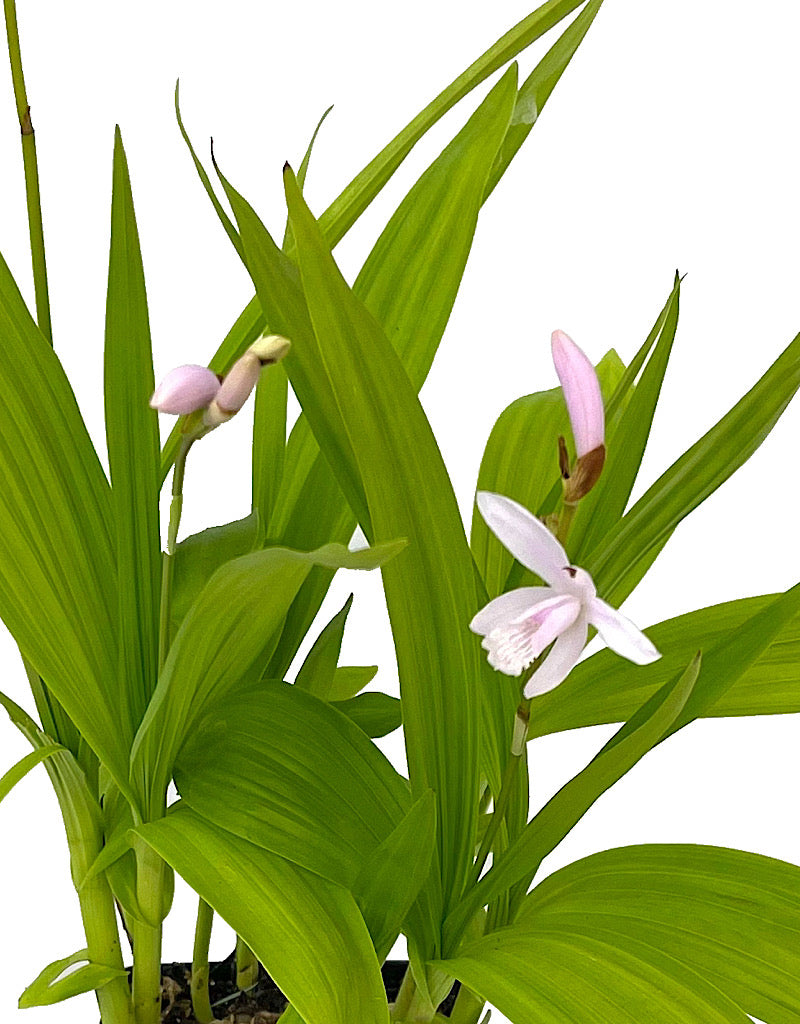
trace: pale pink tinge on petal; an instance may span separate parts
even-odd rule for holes
[[[477,506],[489,528],[518,561],[558,590],[564,582],[564,570],[570,563],[564,548],[546,526],[529,511],[517,502],[502,495],[481,491],[476,496]]]
[[[240,410],[255,387],[259,378],[261,367],[261,362],[256,352],[246,352],[232,367],[223,380],[222,384],[216,396],[216,402],[225,412],[234,413]]]
[[[579,458],[604,444],[604,411],[602,395],[596,372],[590,360],[565,332],[557,330],[552,333],[551,343],[553,360],[561,385],[571,424],[577,454]]]
[[[538,602],[553,596],[553,589],[546,587],[523,587],[503,594],[492,600],[475,615],[469,625],[470,630],[481,635],[486,635],[495,628],[514,619],[525,612]]]
[[[209,368],[187,363],[170,371],[157,387],[150,400],[150,406],[160,412],[175,415],[187,415],[208,406],[220,389],[220,383],[216,375]]]
[[[581,609],[580,603],[576,598],[565,595],[556,595],[532,605],[514,619],[498,625],[485,636],[482,645],[488,653],[488,661],[493,668],[506,674],[517,676],[526,668],[561,634],[570,628],[579,616]]]
[[[661,654],[647,637],[628,618],[600,599],[596,597],[589,602],[588,609],[589,621],[597,630],[603,640],[611,650],[638,665],[650,664],[660,658]]]
[[[524,688],[524,696],[529,699],[552,690],[565,680],[579,659],[588,639],[588,630],[585,614],[580,614],[571,626],[558,637],[548,655],[533,675]]]

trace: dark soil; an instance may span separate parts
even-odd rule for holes
[[[216,1020],[229,1024],[275,1024],[288,1002],[265,970],[260,967],[258,984],[245,992],[236,988],[235,953],[231,953],[225,960],[211,964],[209,987],[210,999]],[[189,989],[191,965],[184,963],[162,964],[163,983],[162,1024],[197,1024],[192,1009]],[[395,1000],[407,966],[407,961],[386,961],[381,968],[388,1002]],[[440,1013],[449,1016],[458,991],[458,982],[439,1008]]]

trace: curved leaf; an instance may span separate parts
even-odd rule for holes
[[[519,917],[519,926],[575,929],[586,935],[596,934],[622,952],[634,947],[647,960],[666,954],[675,960],[683,972],[697,972],[739,1004],[743,1010],[772,1024],[794,1024],[800,1017],[800,902],[800,867],[743,851],[693,845],[645,845],[609,850],[576,862],[546,878],[527,898]]]
[[[243,938],[305,1021],[310,1024],[388,1024],[388,1010],[377,957],[364,921],[351,894],[346,889],[221,829],[179,804],[164,819],[139,827],[136,833],[179,873],[198,894]]]
[[[7,796],[14,787],[18,783],[37,765],[57,752],[66,749],[57,744],[52,746],[42,747],[27,754],[0,777],[0,803]]]
[[[101,987],[116,978],[127,977],[127,973],[124,969],[91,962],[86,948],[68,957],[55,961],[42,970],[34,982],[25,989],[19,1000],[20,1009],[50,1005]],[[78,965],[74,971],[69,969]]]
[[[214,704],[205,716],[196,716],[195,723],[175,762],[175,780],[183,801],[196,812],[233,833],[350,888],[367,857],[390,834],[411,806],[407,783],[362,731],[328,703],[283,682],[270,682],[229,696],[223,704]]]

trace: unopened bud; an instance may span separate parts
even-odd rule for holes
[[[160,412],[173,415],[187,415],[208,406],[219,392],[221,386],[218,378],[209,368],[190,364],[180,366],[170,371],[157,387],[150,400],[150,406]]]
[[[248,350],[232,367],[224,379],[215,397],[204,414],[203,421],[206,426],[215,427],[228,420],[240,410],[253,390],[259,379],[261,364],[259,356]]]
[[[275,364],[283,359],[291,348],[291,342],[283,336],[277,335],[270,335],[261,337],[249,347],[248,352],[254,353],[258,358],[262,366]]]
[[[561,385],[572,429],[577,456],[581,458],[604,444],[604,411],[602,395],[596,372],[590,360],[565,332],[558,330],[552,334],[552,356]]]

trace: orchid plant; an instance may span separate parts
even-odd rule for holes
[[[64,820],[87,945],[44,969],[22,994],[20,1007],[46,1005],[95,989],[103,1024],[157,1024],[161,1016],[161,937],[176,871],[198,895],[191,986],[194,1020],[215,1020],[208,986],[210,929],[215,914],[235,928],[242,988],[265,966],[288,999],[285,1024],[418,1024],[445,1019],[440,1003],[460,983],[448,1018],[456,1024],[478,1024],[488,1002],[517,1024],[652,1021],[786,1024],[800,1019],[800,867],[733,849],[662,844],[606,850],[539,879],[541,865],[592,805],[652,748],[699,717],[798,711],[798,688],[773,681],[800,623],[800,585],[781,594],[700,609],[641,631],[619,611],[681,521],[746,461],[767,435],[800,385],[800,336],[732,409],[630,504],[677,328],[681,282],[678,277],[642,346],[626,367],[614,350],[594,364],[564,332],[555,331],[551,346],[561,388],[524,395],[502,412],[486,443],[469,540],[438,445],[418,398],[457,295],[482,204],[504,176],[597,14],[603,0],[548,0],[496,42],[384,148],[318,218],[302,196],[311,147],[297,168],[282,171],[288,226],[281,246],[216,164],[216,188],[176,116],[197,170],[256,292],[206,365],[181,365],[155,387],[144,277],[129,175],[120,132],[115,139],[105,343],[106,476],[51,338],[34,137],[24,88],[13,1],[5,9],[25,165],[37,305],[29,311],[6,265],[0,260],[0,615],[20,648],[36,715],[3,693],[0,702],[33,750],[0,779],[0,799],[40,763],[53,783]],[[236,414],[255,390],[252,514],[178,541],[185,479],[194,446]],[[400,696],[372,688],[373,668],[338,664],[350,601],[326,624],[316,620],[339,568],[380,569],[397,657]],[[493,87],[393,213],[351,287],[331,253],[431,125],[495,72]],[[593,759],[540,810],[530,815],[526,751],[535,737],[597,723],[624,723]],[[396,1000],[388,1001],[379,968],[403,935],[410,963]],[[576,11],[529,76],[520,84],[515,57]],[[408,775],[395,770],[374,740],[402,728]],[[171,473],[172,498],[163,554],[158,499]],[[303,411],[286,436],[289,384]],[[162,444],[158,414],[179,417]],[[584,658],[591,628],[607,647]],[[351,544],[357,525],[368,544]]]

